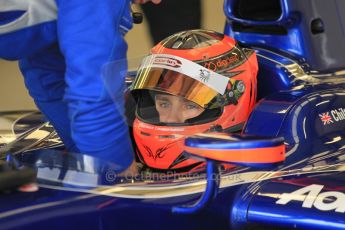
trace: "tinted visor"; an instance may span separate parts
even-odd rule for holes
[[[142,69],[138,76],[138,80],[134,82],[132,89],[149,89],[162,92],[184,97],[184,98],[197,104],[204,108],[205,108],[210,101],[219,93],[212,89],[211,89],[204,84],[185,75],[171,70],[154,68],[148,69]]]
[[[147,89],[167,93],[178,96],[180,96],[199,105],[204,108],[207,108],[208,104],[214,99],[217,94],[224,94],[229,78],[216,73],[201,66],[193,62],[182,58],[165,56],[151,55],[145,59],[138,71],[137,76],[132,86],[133,91],[140,89]]]

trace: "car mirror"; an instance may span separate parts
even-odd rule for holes
[[[185,151],[194,156],[204,158],[207,160],[213,160],[218,162],[235,164],[236,165],[243,165],[253,167],[269,167],[277,165],[285,160],[285,150],[284,139],[281,137],[273,137],[275,138],[250,136],[232,135],[221,133],[207,133],[205,134],[200,134],[189,137],[185,140]]]
[[[171,208],[173,213],[182,214],[193,214],[199,212],[211,202],[215,197],[219,188],[220,180],[219,163],[229,163],[237,165],[243,165],[253,167],[270,167],[275,166],[285,160],[285,150],[284,139],[280,137],[269,138],[267,137],[258,137],[248,136],[232,135],[221,133],[207,133],[205,134],[200,134],[186,138],[185,143],[185,151],[196,157],[206,159],[207,163],[207,180],[205,192],[195,204]]]

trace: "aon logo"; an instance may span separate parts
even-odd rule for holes
[[[345,194],[341,192],[333,191],[321,192],[324,186],[325,185],[321,185],[313,184],[306,187],[297,190],[291,193],[285,193],[281,194],[278,201],[276,201],[276,204],[285,205],[292,201],[296,201],[303,202],[301,207],[308,208],[315,208],[322,211],[330,211],[334,210],[336,212],[345,213]]]

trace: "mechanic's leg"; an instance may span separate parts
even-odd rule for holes
[[[68,118],[67,105],[63,100],[63,96],[65,91],[65,83],[64,79],[65,69],[65,63],[57,45],[54,45],[28,58],[19,61],[20,68],[25,80],[25,84],[30,94],[33,98],[37,106],[53,125],[69,152],[79,152],[74,143],[71,137],[70,123]]]

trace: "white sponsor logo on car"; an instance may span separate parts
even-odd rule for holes
[[[324,185],[313,184],[308,186],[307,186],[290,193],[285,193],[281,194],[278,201],[276,201],[276,204],[285,205],[292,201],[302,202],[302,208],[315,208],[322,211],[333,211],[341,213],[345,213],[345,193],[336,191],[331,191],[321,192],[324,186]]]
[[[330,111],[319,114],[319,116],[324,125],[328,125],[334,123],[334,121],[337,122],[344,120],[345,120],[345,109],[343,108],[338,108]]]

